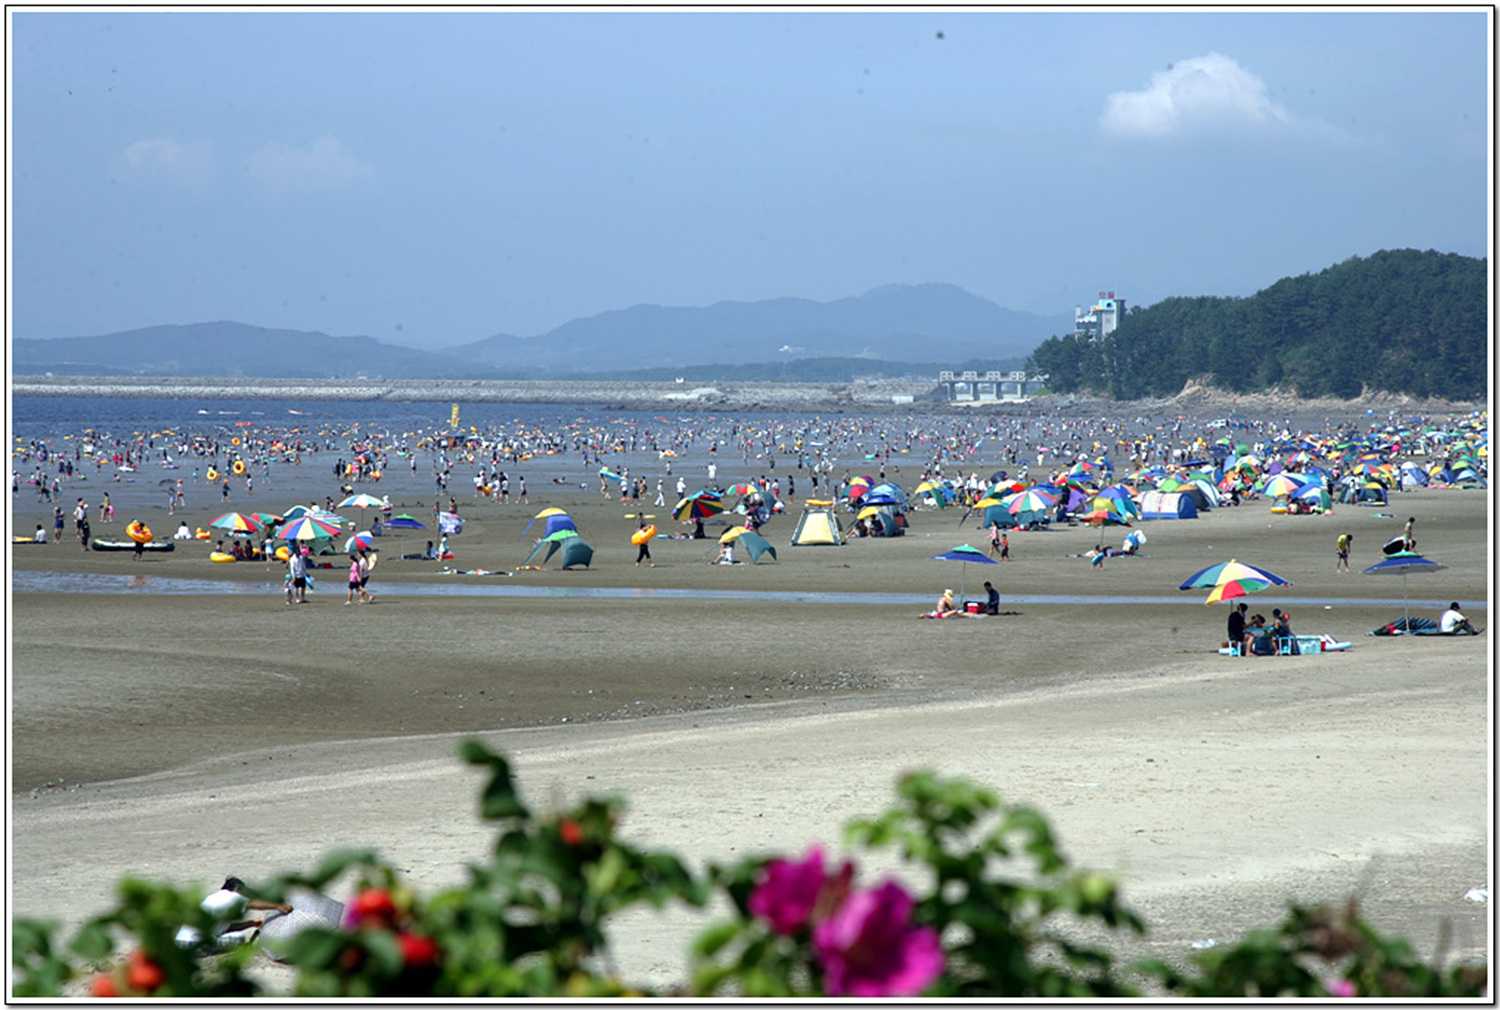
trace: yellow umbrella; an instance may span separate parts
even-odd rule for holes
[[[735,540],[748,531],[744,526],[732,528],[725,532],[719,539],[719,543],[727,543]]]
[[[857,515],[855,519],[860,520],[869,518],[878,514],[880,508],[872,505],[864,507]]]

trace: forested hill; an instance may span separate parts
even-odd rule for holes
[[[1454,399],[1481,399],[1487,391],[1487,260],[1432,251],[1392,250],[1354,258],[1314,274],[1286,278],[1247,298],[1177,297],[1129,311],[1113,334],[1095,343],[1068,336],[1048,338],[1032,353],[1027,366],[1049,374],[1048,388],[1057,392],[1089,391],[1124,399],[1176,395],[1190,379],[1230,392],[1257,392],[1274,387],[1303,396],[1357,397],[1364,389]]]

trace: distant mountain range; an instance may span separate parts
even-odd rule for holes
[[[526,337],[503,334],[433,352],[382,342],[366,336],[336,337],[324,333],[265,328],[231,321],[156,326],[99,336],[46,339],[15,338],[11,347],[13,373],[114,375],[420,379],[471,378],[567,378],[721,364],[785,363],[789,377],[800,360],[843,358],[868,362],[871,373],[910,361],[954,368],[968,360],[1022,359],[1045,338],[1072,330],[1072,315],[1049,317],[1008,310],[949,284],[887,285],[860,296],[825,303],[789,298],[752,302],[723,302],[700,308],[641,305],[572,321],[544,335]]]

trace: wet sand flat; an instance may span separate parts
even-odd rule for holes
[[[425,888],[457,882],[464,862],[482,857],[489,832],[473,818],[478,780],[452,757],[459,737],[473,733],[514,755],[522,785],[539,807],[594,791],[626,794],[628,836],[705,860],[836,839],[843,822],[884,808],[900,771],[918,766],[977,779],[1052,816],[1065,848],[1078,862],[1121,872],[1128,896],[1155,927],[1148,944],[1164,955],[1276,920],[1286,900],[1363,900],[1379,925],[1434,950],[1440,921],[1453,924],[1452,953],[1487,953],[1486,909],[1462,898],[1468,887],[1488,887],[1491,639],[1369,638],[1364,632],[1401,614],[1401,580],[1333,572],[1336,535],[1354,532],[1356,573],[1415,515],[1421,552],[1450,568],[1408,581],[1413,613],[1436,617],[1435,601],[1462,600],[1486,626],[1491,522],[1487,492],[1431,490],[1394,496],[1388,508],[1338,507],[1332,516],[1274,516],[1263,501],[1180,522],[1147,522],[1144,554],[1092,569],[1079,555],[1102,538],[1085,525],[1010,535],[1012,561],[998,566],[931,561],[931,555],[984,536],[956,510],[914,512],[908,536],[828,548],[788,547],[794,516],[777,517],[765,531],[780,556],[775,564],[708,566],[711,541],[653,540],[654,568],[636,567],[629,537],[643,504],[534,491],[527,506],[459,500],[468,523],[449,566],[510,575],[440,575],[438,563],[396,561],[384,537],[373,605],[344,606],[344,571],[324,570],[308,606],[287,606],[264,564],[213,565],[200,542],[137,562],[64,544],[11,548],[15,570],[204,579],[246,584],[246,594],[14,593],[11,600],[12,913],[78,921],[108,905],[111,883],[128,872],[187,884],[308,866],[331,846],[376,845]],[[1289,608],[1297,630],[1354,643],[1347,654],[1240,660],[1217,656],[1228,608],[1175,588],[1190,573],[1231,556],[1274,570],[1295,585],[1249,598],[1253,613]],[[1007,603],[1002,617],[919,621],[926,605],[785,602],[787,589],[828,594],[977,592],[987,577],[1003,592],[1077,598],[1081,603]],[[597,553],[589,570],[516,572],[531,544],[520,532],[537,510],[565,506]],[[702,598],[446,597],[399,593],[405,583],[486,580],[550,587],[676,588]],[[625,972],[673,978],[693,922],[680,916],[629,922],[619,938]],[[707,591],[733,587],[765,598],[718,600]],[[1160,604],[1110,602],[1139,594],[1181,598]],[[193,509],[188,522],[201,526],[218,511]],[[18,531],[39,510],[16,506]],[[663,531],[680,528],[647,502]]]

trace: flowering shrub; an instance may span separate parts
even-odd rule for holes
[[[694,874],[675,856],[638,850],[616,837],[620,801],[591,798],[560,814],[538,817],[521,800],[505,758],[470,740],[460,755],[489,772],[480,812],[500,829],[488,860],[469,866],[467,884],[424,897],[402,883],[396,871],[372,852],[331,852],[312,873],[282,875],[249,895],[280,902],[294,886],[320,891],[353,876],[356,890],[339,929],[309,929],[275,950],[294,970],[296,995],[318,997],[584,997],[658,995],[620,980],[608,967],[605,927],[612,914],[642,903],[702,907],[715,892],[728,897],[732,915],[704,932],[691,951],[691,978],[667,996],[1126,996],[1147,984],[1162,994],[1184,996],[1481,996],[1489,991],[1486,966],[1443,968],[1420,963],[1405,941],[1381,938],[1350,906],[1341,913],[1294,908],[1281,928],[1254,932],[1238,945],[1202,952],[1186,967],[1152,961],[1120,968],[1107,951],[1069,940],[1059,920],[1144,932],[1142,921],[1122,904],[1113,879],[1069,868],[1042,815],[963,781],[916,773],[901,781],[897,804],[880,817],[850,825],[846,841],[865,850],[894,849],[903,861],[901,877],[863,885],[853,859],[830,867],[816,844],[799,859],[756,857]],[[259,953],[253,944],[206,957],[177,945],[178,928],[187,924],[209,937],[220,924],[200,903],[203,893],[127,879],[118,884],[118,907],[87,922],[60,948],[55,924],[17,918],[12,925],[13,998],[69,995],[206,997],[262,995],[246,968]]]

